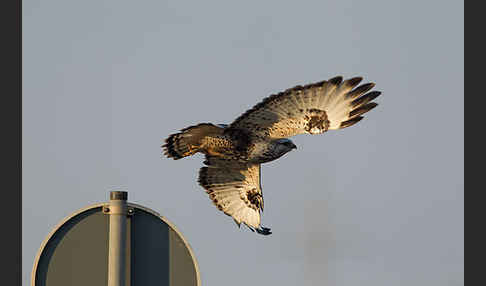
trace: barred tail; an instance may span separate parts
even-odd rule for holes
[[[164,154],[169,158],[173,158],[175,160],[183,158],[189,156],[193,155],[201,150],[202,145],[206,136],[217,135],[222,134],[223,128],[217,126],[210,123],[202,123],[197,125],[188,127],[183,129],[178,133],[172,134],[165,140],[165,144],[162,146]]]

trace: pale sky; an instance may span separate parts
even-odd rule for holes
[[[110,190],[129,191],[129,200],[157,211],[178,227],[193,249],[199,265],[203,285],[427,285],[464,285],[464,18],[463,1],[348,1],[227,1],[25,0],[23,7],[23,285],[28,285],[35,255],[46,236],[62,219],[80,208],[107,200]],[[278,160],[262,165],[262,182],[265,205],[263,224],[271,228],[274,234],[264,237],[236,227],[231,218],[218,211],[196,180],[203,160],[201,155],[176,161],[162,157],[160,146],[166,137],[182,128],[201,122],[228,123],[267,96],[294,86],[336,77],[364,76],[364,82],[372,81],[383,94],[375,100],[380,105],[365,115],[362,121],[352,127],[315,136],[301,135],[291,138],[298,148]]]

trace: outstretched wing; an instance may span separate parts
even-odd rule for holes
[[[260,181],[260,164],[253,164],[243,163],[216,157],[207,156],[204,162],[208,167],[202,167],[199,172],[199,184],[204,188],[215,205],[226,214],[232,217],[239,227],[242,222],[252,230],[256,230],[259,233],[267,235],[271,233],[269,228],[261,227],[261,219],[260,214],[263,210],[264,205]]]
[[[342,77],[338,76],[328,80],[303,86],[298,86],[268,97],[240,116],[229,126],[228,130],[235,129],[244,129],[257,135],[275,138],[284,138],[306,133],[315,134],[323,133],[329,129],[340,129],[353,125],[362,119],[362,114],[376,107],[378,103],[370,102],[382,93],[376,91],[368,92],[374,87],[374,83],[368,83],[355,87],[363,80],[360,76],[343,81]]]

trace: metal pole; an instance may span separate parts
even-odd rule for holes
[[[109,248],[108,271],[108,286],[125,286],[126,268],[126,243],[127,197],[128,196],[127,192],[121,191],[112,191],[110,194],[109,213],[110,217],[109,222]]]

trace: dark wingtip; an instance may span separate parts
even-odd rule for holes
[[[374,86],[375,88],[375,83],[365,83],[367,84],[363,84],[357,87],[351,91],[345,96],[348,98],[353,99],[358,97],[372,89]]]
[[[262,227],[256,228],[254,228],[250,226],[245,223],[244,223],[252,232],[256,232],[255,231],[259,234],[267,236],[268,235],[272,234],[271,229],[266,227],[260,226]]]
[[[356,117],[355,117],[349,120],[345,121],[340,124],[340,128],[342,129],[348,127],[349,127],[357,123],[358,122],[364,118],[362,116],[358,116]]]
[[[358,107],[367,103],[373,100],[378,97],[382,93],[379,91],[372,91],[352,101],[351,104],[352,107]]]
[[[264,236],[272,234],[271,230],[272,229],[268,228],[262,226],[261,228],[257,228],[255,229],[257,233],[261,234],[262,235],[266,235]]]
[[[370,102],[355,109],[350,112],[349,115],[351,117],[357,116],[365,113],[369,111],[379,105],[375,102]]]
[[[235,224],[239,227],[237,228],[241,228],[241,221],[240,223],[238,222],[234,219]]]
[[[343,80],[343,77],[341,76],[337,76],[335,77],[334,77],[328,80],[328,82],[335,85],[339,85]]]
[[[362,77],[354,77],[352,78],[351,78],[346,81],[347,83],[350,87],[354,87],[360,83],[363,79]]]

